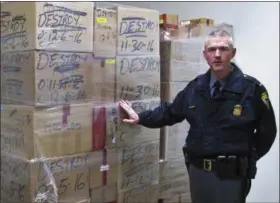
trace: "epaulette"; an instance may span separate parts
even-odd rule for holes
[[[248,81],[260,86],[262,86],[261,82],[255,78],[249,75],[245,74],[244,73],[244,78]]]

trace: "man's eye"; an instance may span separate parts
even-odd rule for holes
[[[208,52],[215,52],[216,50],[216,48],[208,48]]]
[[[220,47],[220,51],[228,51],[230,49],[227,47]]]

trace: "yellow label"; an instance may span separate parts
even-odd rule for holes
[[[96,22],[100,24],[104,24],[107,23],[107,18],[101,17],[97,18],[96,17]]]
[[[159,24],[163,24],[163,20],[159,20]]]
[[[268,95],[265,91],[264,94],[263,92],[261,96],[262,100],[264,100],[268,99]]]
[[[107,64],[115,64],[115,59],[106,59],[105,62]]]
[[[242,112],[242,108],[241,105],[236,105],[234,106],[233,115],[238,116],[240,116]]]

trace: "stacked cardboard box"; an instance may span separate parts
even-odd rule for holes
[[[95,10],[94,29],[94,48],[93,69],[92,76],[94,85],[93,92],[93,101],[94,105],[93,118],[93,149],[97,153],[102,153],[102,159],[100,163],[100,168],[92,168],[90,175],[90,193],[92,202],[157,202],[159,191],[159,130],[153,130],[140,126],[134,126],[122,123],[123,113],[118,106],[118,101],[122,99],[130,101],[133,108],[138,112],[148,109],[153,109],[159,105],[160,99],[160,73],[159,50],[159,37],[158,12],[150,10],[120,7],[115,8],[105,8],[96,6]],[[100,176],[100,180],[95,178]]]
[[[189,38],[187,39],[176,39],[168,41],[162,41],[160,49],[161,59],[161,99],[168,102],[172,102],[178,93],[186,87],[190,81],[194,79],[198,75],[203,73],[209,68],[203,58],[203,41],[198,38]],[[160,198],[164,200],[164,202],[173,201],[181,202],[181,195],[189,191],[188,175],[183,156],[182,148],[188,133],[189,125],[185,120],[182,123],[176,124],[170,127],[165,127],[161,129],[161,136],[166,143],[164,151],[161,153],[163,161],[160,165]]]
[[[91,89],[90,75],[93,46],[92,42],[93,34],[92,24],[94,3],[88,2],[47,2],[9,2],[1,4],[1,150],[1,201],[10,203],[23,202],[90,202],[89,187],[89,172],[91,163],[95,162],[95,157],[90,152],[92,148],[92,120]]]
[[[203,43],[200,39],[195,38],[183,39],[167,41],[162,41],[161,44],[161,96],[162,100],[169,102],[173,101],[177,94],[185,88],[191,80],[193,80],[196,76],[205,72],[208,68],[208,67],[203,57],[202,49],[203,51]],[[166,150],[167,154],[162,159],[168,159],[177,158],[182,155],[182,143],[184,143],[188,130],[188,123],[184,121],[171,127],[167,127],[162,130],[162,133],[168,133],[168,147]]]

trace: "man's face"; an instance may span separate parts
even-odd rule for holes
[[[227,37],[209,37],[208,39],[208,43],[206,44],[205,49],[203,52],[206,60],[210,67],[213,71],[222,71],[228,68],[231,60],[235,55],[236,51],[236,49],[229,46],[229,38]]]

